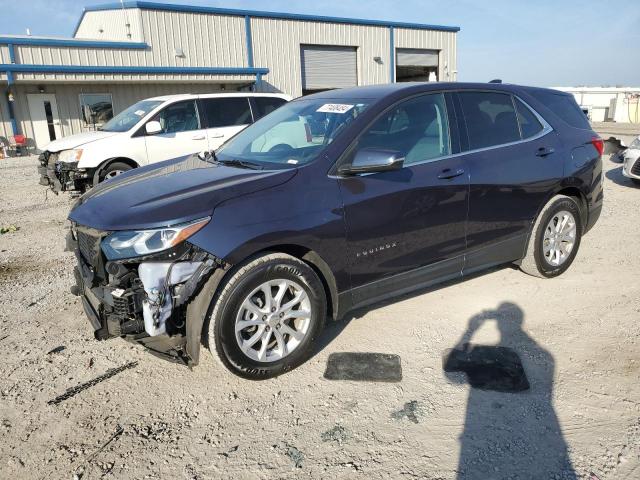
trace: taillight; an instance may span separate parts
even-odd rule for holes
[[[599,137],[593,137],[591,141],[592,145],[595,147],[599,154],[600,155],[602,156],[604,152],[604,141]]]

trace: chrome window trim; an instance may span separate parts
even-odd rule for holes
[[[509,92],[495,91],[491,90],[485,92],[496,93],[502,93],[518,99],[530,110],[542,125],[543,129],[539,132],[536,135],[515,141],[476,149],[468,150],[444,156],[437,157],[413,163],[402,168],[409,168],[414,166],[446,160],[462,156],[469,154],[480,153],[500,148],[508,147],[526,143],[539,139],[554,131],[553,127],[532,107],[518,95]],[[362,177],[379,173],[381,172],[372,172],[368,173],[358,174],[352,176]],[[471,91],[486,91],[482,90],[450,90],[455,93]],[[329,178],[349,178],[336,175],[330,175]],[[517,117],[517,108],[516,111],[516,119]],[[440,93],[447,93],[445,91]]]

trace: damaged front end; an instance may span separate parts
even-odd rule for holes
[[[93,328],[96,339],[101,340],[118,337],[143,345],[156,355],[189,365],[197,365],[200,336],[188,331],[186,324],[188,306],[215,270],[223,270],[227,267],[222,261],[183,239],[194,233],[209,219],[205,219],[182,226],[164,229],[130,232],[105,232],[72,223],[67,239],[67,249],[75,252],[77,264],[74,270],[76,283],[71,292],[81,297],[85,312]],[[188,338],[199,344],[189,346]]]
[[[93,183],[94,169],[90,169],[78,168],[78,161],[62,162],[59,158],[61,153],[45,151],[38,158],[40,164],[37,169],[40,176],[39,184],[45,186],[50,187],[54,193],[67,191],[78,195],[88,190]]]

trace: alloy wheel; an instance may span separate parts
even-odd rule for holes
[[[253,360],[260,362],[273,362],[284,358],[297,348],[304,339],[309,330],[311,319],[311,302],[306,292],[299,284],[291,280],[283,279],[278,279],[265,282],[253,290],[242,302],[236,317],[235,326],[236,341],[243,353]]]
[[[543,239],[543,254],[546,260],[550,265],[558,267],[564,263],[570,256],[576,241],[576,222],[573,214],[564,210],[553,215],[546,227]]]

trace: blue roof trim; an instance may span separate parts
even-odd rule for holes
[[[142,1],[125,1],[121,3],[111,3],[101,4],[85,7],[83,14],[88,11],[96,11],[129,8],[136,8],[150,10],[170,11],[240,16],[247,16],[255,18],[265,18],[322,22],[351,24],[429,30],[456,32],[460,31],[460,27],[439,25],[373,20],[339,17],[322,16],[302,14],[258,11],[201,6],[181,5]],[[79,22],[74,33],[75,34],[80,23]]]
[[[110,49],[146,49],[150,47],[147,43],[137,42],[128,42],[106,41],[94,40],[72,39],[50,38],[18,37],[10,37],[0,36],[0,44],[26,45],[49,46],[78,47],[101,48]]]
[[[23,73],[88,73],[117,74],[199,74],[222,75],[263,75],[269,73],[269,68],[226,67],[157,67],[135,66],[94,66],[72,65],[45,65],[23,64],[0,64],[0,71]]]

